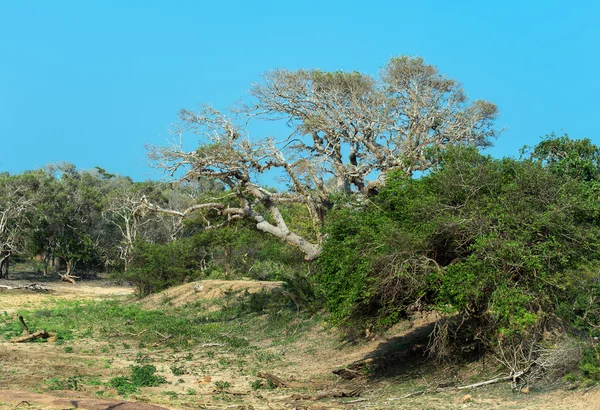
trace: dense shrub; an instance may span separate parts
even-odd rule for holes
[[[135,288],[139,297],[160,291],[169,287],[183,283],[187,280],[192,280],[202,276],[201,267],[202,255],[197,254],[202,251],[197,248],[191,240],[183,239],[164,244],[136,243],[133,260],[130,271],[118,273],[117,277],[129,281]]]
[[[578,163],[570,155],[568,167],[560,167],[562,157],[550,158],[541,151],[526,159],[494,159],[469,148],[450,149],[441,155],[439,166],[430,173],[417,179],[391,174],[379,195],[366,205],[344,204],[330,215],[327,229],[328,239],[319,262],[321,269],[317,280],[337,323],[374,327],[390,326],[412,310],[436,310],[448,318],[439,324],[431,346],[435,354],[447,353],[450,345],[491,348],[517,345],[524,340],[532,340],[533,346],[549,328],[590,330],[589,323],[595,321],[597,296],[600,229],[600,185],[589,175],[595,175],[589,168],[596,165],[580,155]],[[579,174],[577,167],[587,171]]]

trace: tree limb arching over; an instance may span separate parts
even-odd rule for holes
[[[319,233],[333,193],[340,193],[359,198],[373,195],[391,171],[399,171],[408,175],[429,169],[436,159],[431,153],[447,145],[489,146],[499,132],[493,127],[498,111],[494,104],[481,100],[470,102],[459,83],[440,74],[434,66],[425,64],[422,58],[404,56],[391,59],[377,78],[356,72],[327,72],[316,70],[275,70],[265,74],[262,81],[253,85],[250,92],[255,102],[239,107],[234,118],[205,105],[199,111],[181,110],[179,135],[189,132],[202,136],[200,146],[194,151],[185,151],[180,139],[169,146],[149,147],[149,155],[154,164],[176,181],[191,181],[200,178],[213,178],[224,184],[235,199],[227,203],[211,201],[183,210],[165,210],[146,201],[142,204],[149,210],[183,216],[201,210],[210,210],[222,218],[220,224],[206,226],[213,229],[241,219],[253,220],[258,230],[268,233],[300,249],[310,261],[320,255],[323,238]],[[291,203],[304,204],[317,233],[312,241],[290,230],[281,212],[282,206]],[[244,125],[249,119],[286,121],[292,132],[284,141],[249,136]],[[285,192],[271,192],[260,186],[259,177],[267,173],[280,172],[290,188]]]

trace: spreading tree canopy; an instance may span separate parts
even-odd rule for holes
[[[363,198],[376,193],[390,172],[399,172],[409,176],[415,172],[428,170],[435,162],[435,156],[429,155],[440,147],[455,145],[487,146],[498,133],[493,124],[498,111],[494,104],[484,101],[469,101],[460,84],[439,73],[435,66],[427,65],[421,58],[399,57],[390,60],[377,78],[357,72],[326,72],[318,70],[276,70],[266,73],[261,81],[251,87],[252,101],[239,107],[233,117],[205,105],[199,111],[181,110],[177,136],[190,132],[202,137],[198,149],[186,152],[181,143],[181,138],[168,147],[150,147],[149,154],[155,164],[176,180],[183,181],[206,177],[220,181],[228,190],[229,195],[217,200],[208,200],[185,209],[165,209],[147,200],[143,205],[149,209],[185,217],[196,211],[210,212],[217,218],[206,224],[206,229],[215,229],[241,219],[251,220],[257,228],[301,249],[309,261],[321,254],[323,238],[320,233],[326,211],[331,207],[331,195],[338,193]],[[306,207],[316,233],[313,240],[292,230],[281,209],[283,204],[299,203]],[[290,135],[280,141],[273,138],[250,136],[245,126],[249,119],[285,121],[290,128]],[[260,176],[278,171],[290,188],[283,192],[273,192],[262,187]]]

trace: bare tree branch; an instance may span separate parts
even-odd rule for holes
[[[242,106],[236,111],[243,124],[238,125],[228,116],[206,105],[196,112],[182,109],[173,144],[165,147],[149,147],[149,155],[155,166],[163,169],[165,174],[178,181],[191,181],[198,178],[215,178],[228,187],[240,205],[236,211],[219,202],[198,204],[183,210],[166,210],[149,203],[142,204],[146,209],[185,218],[193,212],[210,210],[227,217],[226,223],[239,219],[253,219],[257,229],[275,236],[301,249],[309,260],[317,258],[323,238],[317,234],[316,243],[312,243],[290,230],[279,209],[284,204],[297,203],[305,206],[317,233],[320,231],[332,192],[342,192],[348,195],[365,196],[373,194],[391,171],[399,171],[409,175],[429,168],[436,162],[433,153],[446,145],[469,144],[486,147],[498,133],[492,126],[498,111],[496,105],[483,101],[469,102],[459,83],[438,73],[437,68],[425,64],[421,58],[399,57],[391,60],[383,70],[379,79],[355,72],[324,72],[316,70],[274,70],[264,75],[262,82],[253,85],[251,92],[257,103]],[[277,142],[270,138],[251,139],[243,126],[251,117],[266,120],[285,120],[294,131],[285,141]],[[286,193],[271,193],[260,187],[259,178],[268,172],[277,173],[290,187]],[[197,149],[190,151],[183,150],[182,135],[189,132],[199,135],[203,141]]]

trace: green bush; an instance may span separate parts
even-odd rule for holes
[[[131,375],[130,379],[133,384],[140,387],[155,387],[167,381],[163,376],[158,376],[154,373],[156,372],[156,367],[152,365],[146,365],[142,366],[131,366]]]
[[[600,381],[600,350],[597,345],[584,351],[583,357],[579,364],[579,369],[582,373],[584,377],[592,380],[596,382]]]
[[[590,330],[589,322],[597,323],[597,304],[588,302],[598,300],[598,260],[600,256],[600,182],[579,177],[571,162],[567,169],[557,165],[561,158],[550,161],[547,156],[522,159],[494,159],[469,148],[454,148],[441,154],[437,168],[417,180],[393,173],[378,195],[365,204],[340,203],[328,218],[327,230],[328,238],[319,262],[320,271],[316,278],[335,322],[352,327],[388,327],[413,310],[436,310],[449,318],[446,329],[436,336],[447,338],[446,345],[474,344],[486,348],[517,343],[523,336],[542,338],[545,330],[554,326],[582,331]],[[584,176],[596,175],[587,166]]]
[[[193,280],[201,277],[199,251],[190,240],[183,239],[163,244],[154,244],[139,242],[135,244],[134,258],[129,271],[116,274],[117,278],[129,281],[135,287],[137,295],[141,297],[158,292],[172,286],[183,283],[187,280]]]
[[[113,378],[108,383],[109,387],[113,387],[116,388],[120,395],[126,396],[136,392],[139,387],[155,387],[166,382],[164,377],[155,375],[156,367],[151,365],[137,366],[130,366],[131,374],[129,377],[125,377],[121,376]]]
[[[66,378],[52,378],[47,380],[48,390],[77,390],[82,382],[82,376],[77,375]]]

